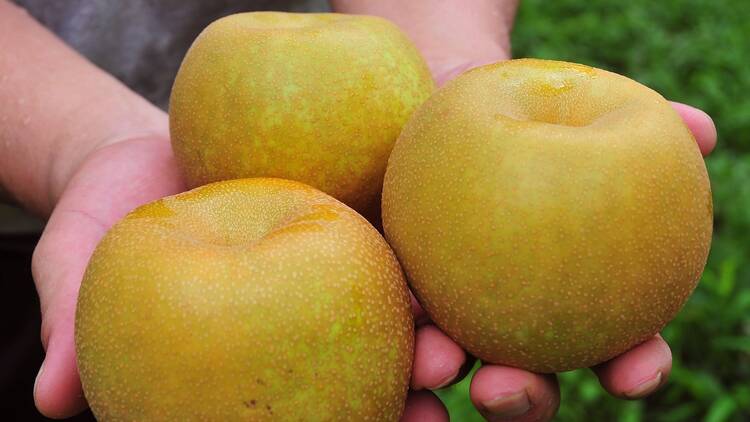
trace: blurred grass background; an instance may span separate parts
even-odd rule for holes
[[[709,261],[700,285],[678,317],[662,332],[673,350],[674,366],[670,381],[662,390],[646,400],[628,402],[611,398],[602,390],[591,371],[581,370],[560,374],[562,401],[557,421],[709,421],[750,421],[750,0],[629,0],[522,0],[513,36],[514,56],[567,60],[604,68],[633,78],[661,92],[665,97],[700,107],[714,117],[719,132],[719,143],[707,161],[713,192],[715,216],[714,237]],[[438,393],[448,407],[453,421],[483,421],[468,400],[469,376],[462,383]]]

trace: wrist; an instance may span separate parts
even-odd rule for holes
[[[0,125],[0,185],[13,201],[41,216],[49,214],[73,173],[79,168],[89,154],[104,144],[142,134],[155,133],[167,133],[166,115],[111,76],[95,66],[67,46],[20,8],[11,3],[0,0],[0,70],[4,83],[0,84],[0,109],[3,113]]]
[[[165,113],[141,98],[134,95],[126,100],[121,97],[105,102],[95,101],[89,102],[67,117],[68,123],[57,138],[48,160],[46,189],[47,195],[46,214],[52,210],[72,177],[93,153],[105,147],[127,140],[138,138],[162,138],[168,140],[168,121]]]
[[[518,0],[474,0],[467,2],[460,0],[446,0],[438,2],[389,0],[380,0],[376,2],[364,0],[331,0],[333,7],[337,12],[375,15],[391,20],[405,32],[425,58],[439,84],[448,80],[442,76],[449,73],[451,69],[459,68],[469,63],[484,64],[510,58],[510,36],[518,3]]]

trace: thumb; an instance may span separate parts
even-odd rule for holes
[[[701,151],[704,156],[708,155],[715,147],[717,140],[717,129],[711,117],[704,111],[688,105],[676,102],[672,102],[672,106],[678,113],[690,130],[695,138]]]
[[[34,387],[35,404],[41,413],[52,418],[70,417],[86,408],[77,368],[74,337],[76,303],[79,289],[89,259],[98,243],[111,225],[137,206],[160,197],[181,191],[183,186],[173,159],[169,143],[151,139],[137,139],[103,148],[88,160],[70,181],[52,214],[34,253],[32,264],[32,271],[40,300],[42,315],[42,340],[46,355]]]
[[[40,300],[42,315],[42,343],[47,353],[34,385],[34,397],[37,408],[44,415],[53,418],[63,418],[75,415],[86,408],[75,359],[74,332],[75,311],[79,286],[89,258],[96,244],[106,230],[105,226],[86,214],[66,209],[62,203],[53,213],[34,253],[32,264],[32,270]]]

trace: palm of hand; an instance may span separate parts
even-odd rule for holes
[[[152,200],[185,190],[173,158],[168,139],[153,137],[125,140],[99,149],[90,154],[67,185],[51,216],[34,253],[32,269],[40,298],[42,314],[42,340],[46,353],[43,369],[37,379],[34,393],[37,406],[44,415],[63,417],[72,415],[85,408],[86,404],[83,398],[75,362],[74,333],[74,319],[78,290],[89,258],[99,240],[113,224],[134,208]]]

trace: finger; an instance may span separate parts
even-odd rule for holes
[[[475,367],[477,362],[477,358],[464,350],[465,356],[465,361],[463,365],[460,369],[457,376],[453,380],[449,385],[457,383],[463,380]]]
[[[74,415],[86,408],[75,362],[74,331],[74,317],[79,284],[88,259],[96,243],[103,233],[103,228],[96,224],[82,224],[83,219],[73,214],[60,211],[53,214],[34,253],[32,268],[40,297],[42,313],[42,342],[46,351],[46,356],[35,382],[34,391],[35,402],[38,409],[43,415],[53,418],[62,418]]]
[[[431,391],[418,391],[410,393],[400,422],[449,422],[449,416],[446,409],[440,400]]]
[[[416,332],[414,364],[411,383],[414,390],[419,390],[425,388],[434,390],[445,387],[456,380],[466,360],[465,352],[452,340],[433,325],[426,325],[418,328]]]
[[[174,166],[164,164],[171,155],[168,143],[150,142],[148,148],[138,148],[143,157],[120,151],[121,145],[114,146],[101,153],[99,157],[86,164],[72,180],[56,207],[34,252],[32,270],[39,295],[42,314],[42,342],[47,352],[35,384],[34,396],[37,409],[47,417],[60,418],[73,416],[87,406],[82,393],[75,357],[74,334],[74,320],[78,291],[88,260],[101,237],[112,224],[136,206],[156,198],[179,191],[181,186]],[[118,156],[128,159],[118,161]]]
[[[463,60],[442,62],[431,62],[430,65],[437,86],[440,87],[468,70],[485,65],[490,64],[509,59],[509,54],[504,51],[499,51],[480,59],[476,59],[468,62]]]
[[[629,399],[637,399],[651,394],[665,383],[671,370],[672,360],[671,352],[668,344],[658,335],[625,353],[611,360],[593,368],[599,379],[602,386],[611,394],[617,397]]]
[[[489,421],[547,421],[553,418],[561,401],[557,381],[555,375],[545,375],[533,373],[515,368],[496,365],[487,365],[480,368],[475,374],[471,382],[470,391],[471,400],[479,412]]]
[[[415,296],[410,292],[411,303],[412,313],[413,311],[414,321],[416,326],[420,326],[424,325],[429,322],[429,318],[427,314],[422,307]]]
[[[712,151],[716,144],[717,138],[717,131],[714,123],[711,117],[703,111],[694,107],[684,104],[676,102],[672,102],[673,108],[677,111],[693,134],[703,155],[706,156]]]

